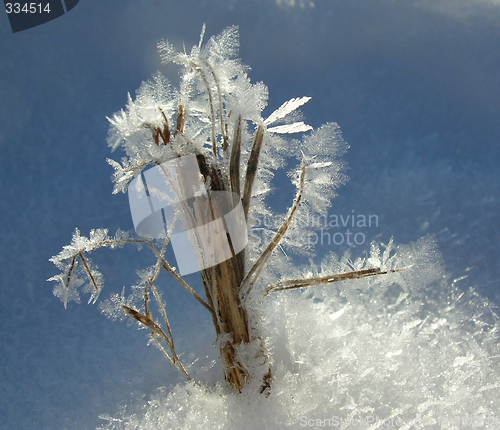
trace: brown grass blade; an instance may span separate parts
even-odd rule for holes
[[[243,195],[242,203],[245,216],[247,219],[252,193],[252,189],[258,165],[259,158],[260,152],[262,146],[264,135],[265,126],[259,126],[256,132],[253,143],[250,156],[248,161]]]

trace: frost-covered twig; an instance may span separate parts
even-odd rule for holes
[[[148,244],[155,254],[161,263],[163,268],[173,276],[191,295],[209,311],[213,314],[213,310],[196,292],[172,267],[163,257],[154,246],[150,241]]]
[[[168,360],[189,379],[188,374],[175,349],[174,339],[158,280],[162,269],[169,273],[211,314],[226,379],[237,392],[248,386],[268,393],[272,383],[272,371],[254,305],[271,292],[307,287],[398,271],[389,267],[389,250],[379,259],[378,248],[373,247],[369,264],[363,265],[342,266],[342,273],[331,272],[299,278],[290,263],[275,251],[279,248],[292,251],[305,246],[297,238],[299,216],[325,215],[337,187],[346,180],[339,157],[347,147],[336,124],[330,123],[315,130],[300,120],[297,109],[309,101],[310,97],[291,98],[264,119],[262,113],[267,103],[268,89],[263,83],[251,84],[246,69],[237,57],[238,39],[237,27],[230,27],[203,45],[204,27],[199,42],[190,52],[179,52],[166,40],[158,44],[162,60],[180,65],[182,69],[180,89],[173,89],[167,79],[158,73],[138,89],[135,99],[129,95],[126,108],[110,118],[109,146],[114,150],[122,146],[126,156],[119,161],[108,160],[114,169],[114,193],[127,191],[130,182],[150,166],[157,168],[167,179],[168,173],[163,164],[189,156],[200,172],[190,172],[184,183],[177,178],[171,186],[176,200],[174,221],[164,218],[170,225],[161,249],[152,238],[133,237],[121,232],[109,238],[107,230],[92,230],[88,239],[76,230],[71,244],[51,260],[62,272],[49,280],[57,282],[54,292],[66,305],[71,301],[79,301],[79,287],[91,294],[90,301],[95,302],[103,286],[103,278],[87,254],[100,247],[118,248],[126,244],[147,245],[157,259],[153,266],[140,273],[141,279],[130,297],[114,295],[100,307],[113,319],[123,312],[148,328],[151,338]],[[290,157],[295,157],[299,166],[294,181],[297,193],[282,224],[276,232],[257,228],[258,218],[272,215],[264,200],[270,194],[273,171],[283,166]],[[206,297],[202,298],[164,256],[177,218],[189,230]],[[240,203],[243,217],[226,231],[219,231],[229,223],[224,207],[239,211]],[[299,142],[288,143],[281,135],[309,132]],[[247,246],[241,245],[240,232],[247,229],[251,232]],[[215,224],[214,233],[197,227]],[[159,312],[161,323],[153,317],[153,308]]]
[[[256,131],[249,159],[248,158],[242,202],[245,217],[248,217],[248,213],[250,205],[250,201],[252,196],[252,190],[258,165],[260,153],[264,138],[264,130],[265,130],[263,126],[259,126]]]
[[[242,118],[240,114],[236,121],[234,129],[234,136],[232,144],[232,148],[230,162],[230,173],[231,189],[233,193],[240,195],[241,192],[240,187],[240,161],[241,155],[242,133]],[[243,204],[243,208],[245,208],[245,204]]]
[[[240,290],[243,297],[247,296],[251,288],[258,278],[270,257],[273,252],[280,243],[287,230],[300,203],[302,196],[306,171],[305,166],[305,162],[303,159],[300,171],[300,176],[298,190],[292,206],[287,217],[271,241],[262,253],[258,260],[254,264],[242,282]]]
[[[151,335],[162,351],[167,358],[173,366],[179,368],[184,375],[189,381],[191,379],[188,374],[186,370],[176,354],[174,346],[173,341],[162,329],[162,328],[149,317],[130,307],[126,305],[123,305],[124,311],[135,319],[141,324],[147,327],[150,331]],[[158,341],[158,337],[164,340],[168,346],[172,354],[171,358]]]
[[[384,271],[379,268],[370,268],[362,270],[324,276],[304,279],[294,279],[281,281],[267,288],[265,295],[278,291],[294,289],[320,285],[348,280],[358,279],[377,275],[381,275],[394,272],[398,272],[399,270]]]

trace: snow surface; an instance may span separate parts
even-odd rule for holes
[[[441,419],[427,428],[469,428],[474,417],[478,428],[498,428],[499,367],[497,307],[500,302],[499,226],[499,43],[500,5],[495,1],[409,1],[369,0],[344,2],[274,1],[105,1],[82,0],[69,14],[50,23],[12,35],[5,14],[0,20],[0,128],[1,160],[0,297],[5,313],[0,320],[0,429],[86,429],[99,427],[162,428],[305,428],[324,425],[316,419],[372,417],[402,419],[407,424],[417,418]],[[241,55],[253,82],[264,81],[270,90],[268,116],[286,100],[303,95],[314,97],[303,109],[306,122],[316,128],[328,121],[338,122],[350,149],[344,158],[348,161],[350,181],[339,189],[330,212],[334,215],[377,214],[378,224],[356,230],[365,234],[365,244],[350,247],[354,257],[364,256],[372,239],[406,244],[434,234],[445,267],[421,267],[428,278],[399,303],[400,287],[369,282],[347,299],[339,286],[271,295],[265,311],[275,375],[273,393],[267,398],[236,397],[218,384],[222,378],[211,323],[191,297],[165,280],[175,340],[199,382],[186,384],[155,348],[145,348],[146,336],[132,327],[106,320],[95,306],[70,304],[66,312],[45,281],[56,273],[48,259],[68,243],[76,226],[87,236],[91,228],[132,229],[126,195],[112,196],[107,141],[108,117],[125,105],[127,95],[158,70],[173,80],[177,70],[161,66],[155,43],[164,37],[179,47],[196,45],[203,21],[210,36],[233,24],[240,25]],[[151,265],[145,253],[105,250],[94,255],[107,283],[102,295],[118,293],[136,277],[133,268]],[[275,177],[276,196],[268,204],[284,213],[295,191],[284,171]],[[332,251],[342,254],[348,246],[326,243],[315,245],[319,258]],[[419,280],[415,274],[407,285]]]

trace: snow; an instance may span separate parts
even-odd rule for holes
[[[138,413],[114,417],[103,429],[167,429],[174,428],[255,429],[302,428],[306,425],[312,428],[330,427],[341,428],[442,428],[459,429],[471,426],[490,429],[498,428],[498,387],[500,383],[498,369],[498,340],[499,321],[490,304],[473,291],[465,293],[450,285],[439,262],[438,252],[432,240],[425,239],[396,251],[396,257],[406,267],[410,258],[414,266],[409,272],[357,282],[355,295],[346,293],[350,285],[331,285],[293,293],[285,292],[277,293],[264,306],[267,343],[271,346],[274,374],[271,393],[267,398],[249,391],[236,395],[220,383],[214,386],[198,382],[180,384],[170,391],[158,389]]]

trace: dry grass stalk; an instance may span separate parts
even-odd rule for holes
[[[142,311],[132,306],[122,295],[120,302],[123,311],[148,329],[154,342],[173,366],[179,369],[186,378],[191,379],[176,351],[167,311],[155,283],[162,269],[172,275],[211,315],[219,343],[220,355],[226,379],[236,391],[241,392],[249,381],[259,379],[260,391],[268,393],[272,383],[272,373],[262,339],[250,329],[248,302],[249,293],[257,283],[272,254],[282,242],[302,201],[307,172],[306,158],[303,158],[300,168],[296,195],[283,222],[255,262],[248,261],[244,251],[235,254],[231,236],[227,233],[206,238],[201,231],[192,239],[199,244],[208,244],[216,250],[222,247],[222,241],[227,241],[232,252],[232,257],[215,265],[198,265],[205,268],[200,271],[206,298],[202,298],[168,262],[164,256],[175,222],[171,226],[162,247],[158,249],[152,240],[119,236],[111,239],[104,230],[97,232],[103,237],[82,242],[78,230],[73,244],[51,260],[63,270],[61,274],[50,279],[61,283],[63,288],[55,293],[67,303],[72,292],[75,267],[81,262],[94,290],[91,301],[95,301],[102,286],[84,254],[100,247],[115,247],[127,244],[146,244],[157,258],[154,269],[144,283],[142,298]],[[235,201],[219,202],[214,196],[224,195],[226,199],[234,199],[235,195],[241,200],[244,215],[247,220],[252,204],[254,183],[259,167],[260,154],[268,132],[287,133],[308,131],[311,127],[299,122],[267,130],[267,126],[284,117],[308,101],[309,97],[295,98],[284,104],[262,123],[256,125],[251,148],[247,163],[243,187],[240,181],[243,123],[241,114],[230,124],[231,111],[227,112],[222,88],[214,65],[206,57],[183,54],[179,55],[203,81],[208,102],[210,152],[193,149],[202,179],[210,192],[206,201],[186,203],[189,184],[177,184],[181,202],[179,215],[185,225],[193,228],[223,217],[222,207],[234,206]],[[161,109],[161,123],[144,122],[139,126],[151,131],[151,144],[156,147],[174,148],[173,142],[180,142],[188,148],[197,148],[185,133],[188,115],[184,105],[179,105],[175,128],[172,133],[166,113]],[[372,268],[305,279],[285,279],[268,287],[263,296],[276,292],[386,274],[389,270]],[[261,345],[254,358],[264,370],[258,375],[252,374],[251,367],[240,358],[239,351],[249,344]],[[162,163],[154,159],[123,165],[113,164],[128,180],[148,165]],[[164,323],[153,318],[151,300],[153,299]],[[222,158],[229,159],[229,168],[223,171],[218,163]],[[170,57],[171,47],[165,43],[164,50]],[[114,117],[115,125],[126,117],[124,113],[120,118]],[[233,131],[232,140],[227,133],[230,125]]]
[[[287,217],[255,263],[250,267],[246,266],[244,250],[216,266],[201,270],[201,275],[206,295],[205,301],[168,262],[164,256],[172,226],[161,250],[157,249],[153,242],[147,239],[108,239],[95,244],[95,248],[116,245],[146,243],[157,258],[156,269],[145,285],[143,303],[144,313],[126,304],[122,305],[123,310],[139,323],[147,327],[154,341],[171,364],[180,370],[186,378],[191,379],[177,353],[166,310],[161,298],[154,284],[161,270],[166,270],[206,309],[211,313],[217,338],[226,336],[226,341],[220,344],[220,355],[226,378],[236,391],[241,391],[247,382],[256,376],[251,375],[246,365],[238,358],[238,350],[243,345],[256,340],[255,335],[250,331],[248,311],[245,300],[271,256],[280,243],[292,221],[296,210],[301,200],[306,171],[304,161],[301,166],[298,190]],[[223,175],[221,171],[209,163],[201,153],[197,155],[198,164],[204,181],[210,184],[211,191],[229,191],[241,195],[239,177],[241,138],[241,117],[238,117],[235,124],[229,172],[229,177]],[[378,268],[363,270],[306,279],[293,279],[281,281],[267,288],[265,295],[279,291],[308,287],[378,275],[382,275],[388,273]],[[258,167],[260,149],[264,140],[265,129],[258,126],[253,140],[253,144],[247,167],[242,202],[246,216],[251,205],[253,183]],[[186,221],[194,226],[204,224],[224,215],[216,212],[223,206],[210,201],[208,213],[206,207],[185,207],[183,213]],[[84,251],[79,251],[72,258],[65,275],[67,288],[70,282],[77,258],[81,260],[91,282],[98,289],[92,270],[87,263]],[[167,120],[162,127],[151,128],[153,141],[158,145],[160,137],[163,145],[169,144],[170,129]],[[166,331],[154,320],[150,305],[151,293],[160,311]],[[180,105],[175,133],[182,134],[187,115]],[[261,392],[268,391],[271,385],[272,372],[270,368],[262,375]],[[262,345],[259,361],[267,362],[266,351]],[[227,235],[231,247],[231,238]]]

